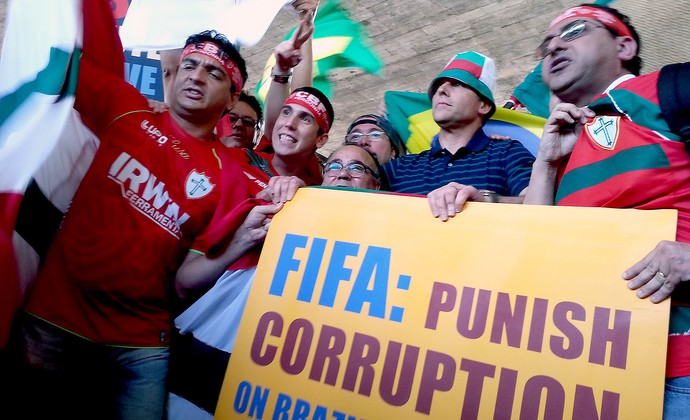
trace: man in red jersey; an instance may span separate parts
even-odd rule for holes
[[[688,93],[677,95],[690,78],[690,64],[668,66],[659,71],[640,76],[639,37],[628,17],[609,7],[589,3],[567,9],[552,21],[538,53],[543,62],[542,77],[554,96],[552,113],[547,122],[533,169],[525,204],[537,204],[648,209],[678,209],[677,242],[664,241],[642,260],[624,272],[623,277],[640,298],[647,298],[656,303],[672,296],[672,307],[668,346],[664,419],[686,418],[690,408],[690,301],[686,282],[690,277],[690,163],[682,131],[677,129],[678,115],[688,115],[690,106],[682,100]],[[671,88],[666,84],[669,80],[685,80],[685,83],[671,82]]]
[[[188,37],[174,82],[169,112],[158,114],[151,112],[146,98],[125,80],[88,63],[88,53],[82,57],[75,107],[102,142],[93,162],[78,189],[18,319],[15,337],[21,359],[21,376],[28,404],[22,407],[29,417],[159,419],[163,417],[168,359],[174,275],[195,238],[207,230],[215,212],[225,212],[247,195],[240,167],[224,151],[228,149],[217,140],[213,130],[223,111],[235,104],[247,76],[244,60],[224,36],[210,30]],[[89,21],[85,20],[85,39],[89,34]]]

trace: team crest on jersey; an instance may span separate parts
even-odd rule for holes
[[[201,174],[194,169],[188,176],[185,185],[186,193],[188,198],[201,198],[209,194],[215,185],[211,183],[209,178],[202,172]]]
[[[597,116],[590,122],[586,124],[585,128],[589,137],[599,146],[607,150],[613,150],[618,139],[620,118],[619,116]]]

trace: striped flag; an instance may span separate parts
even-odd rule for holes
[[[109,1],[53,0],[14,0],[8,4],[5,35],[0,64],[0,185],[0,349],[6,345],[12,319],[38,267],[40,256],[34,245],[31,232],[16,229],[20,224],[30,229],[40,226],[48,219],[57,220],[44,235],[51,237],[77,186],[95,151],[98,143],[82,122],[73,107],[80,56],[84,53],[92,57],[95,64],[121,75],[124,67],[121,45],[117,36]],[[42,198],[30,206],[23,200],[28,187]],[[82,33],[88,42],[82,43]]]
[[[313,86],[325,93],[328,98],[332,96],[331,84],[327,78],[328,73],[334,68],[360,68],[369,74],[382,75],[383,63],[370,44],[368,35],[361,24],[352,20],[347,11],[341,5],[339,0],[328,0],[320,5],[314,20],[315,29],[313,34],[312,47],[314,64],[313,71]],[[261,81],[256,86],[256,96],[263,102],[270,86],[269,81],[272,67],[275,63],[275,57],[272,53],[264,68]],[[285,36],[285,41],[291,37],[296,27]]]
[[[429,149],[432,139],[440,130],[439,126],[433,120],[430,101],[426,93],[394,91],[388,91],[383,95],[388,114],[388,118],[394,128],[400,135],[410,153],[419,153],[424,150]],[[535,157],[537,152],[546,119],[522,112],[497,107],[496,113],[484,124],[484,130],[487,135],[494,134],[507,137],[520,141]]]

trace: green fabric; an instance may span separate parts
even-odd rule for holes
[[[320,5],[314,20],[313,49],[314,64],[313,71],[313,86],[321,91],[330,99],[332,95],[332,85],[327,76],[334,68],[359,68],[370,74],[382,76],[383,68],[383,62],[374,50],[363,25],[351,19],[347,10],[342,7],[339,0],[327,0]],[[269,81],[265,74],[263,79],[257,84],[255,92],[257,97],[263,103],[265,95],[260,92],[262,86]],[[297,28],[293,28],[283,39],[288,40]]]
[[[541,75],[541,61],[514,90],[512,96],[520,102],[530,113],[547,119],[550,113],[549,110],[550,92],[547,86],[543,83]]]
[[[81,50],[76,50],[72,53],[52,47],[51,49],[49,61],[46,67],[38,73],[35,79],[25,83],[13,92],[0,98],[0,124],[4,123],[15,110],[34,93],[39,93],[50,95],[75,96],[79,66],[79,59],[81,56]]]
[[[612,178],[616,175],[632,171],[667,167],[671,166],[660,144],[636,147],[621,151],[606,159],[574,169],[563,176],[555,200],[556,204],[565,197],[571,194],[598,184]]]

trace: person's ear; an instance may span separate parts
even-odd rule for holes
[[[483,120],[484,120],[486,115],[488,115],[491,111],[493,107],[493,105],[487,101],[485,100],[481,100],[481,104],[478,109],[478,112]]]
[[[318,149],[322,147],[327,143],[328,139],[328,134],[326,133],[322,134],[317,138],[316,144],[316,148]]]
[[[630,36],[617,36],[618,44],[617,50],[618,54],[618,58],[622,61],[627,61],[633,58],[637,55],[638,45],[636,41]]]

